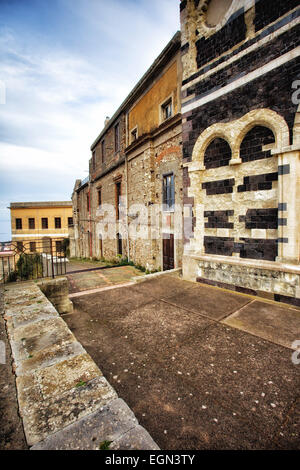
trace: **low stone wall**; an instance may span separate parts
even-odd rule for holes
[[[58,279],[44,280],[37,284],[41,290],[54,306],[57,310],[61,314],[71,313],[73,310],[73,305],[69,298],[69,286],[67,278],[56,278]]]
[[[300,267],[292,265],[252,260],[245,260],[213,256],[191,254],[184,257],[183,270],[183,279],[196,281],[254,295],[258,295],[291,304],[300,307]]]
[[[27,442],[31,449],[68,449],[95,450],[100,449],[103,442],[110,442],[109,449],[134,449],[157,450],[157,446],[145,429],[139,425],[134,415],[108,382],[92,359],[77,340],[53,306],[34,282],[10,284],[5,287],[4,300],[5,319],[13,356],[20,416],[22,417],[24,430]]]

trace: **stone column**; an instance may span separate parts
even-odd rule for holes
[[[299,146],[292,146],[284,149],[278,158],[278,190],[279,194],[278,221],[278,254],[277,261],[299,264],[300,260],[300,150]]]

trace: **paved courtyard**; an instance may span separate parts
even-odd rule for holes
[[[69,281],[69,290],[71,294],[73,293],[82,292],[86,290],[106,288],[118,284],[124,284],[130,282],[134,277],[144,275],[141,271],[132,266],[110,267],[112,268],[98,269],[106,266],[105,263],[97,262],[88,262],[70,261],[67,265],[67,277]]]
[[[170,275],[165,275],[132,286],[119,288],[73,298],[75,312],[63,317],[78,339],[90,354],[119,395],[131,407],[138,419],[162,449],[300,449],[300,365],[293,364],[291,344],[300,337],[300,310],[211,287],[184,281]]]

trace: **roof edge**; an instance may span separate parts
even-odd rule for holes
[[[147,80],[149,80],[151,76],[155,71],[158,67],[162,65],[170,52],[174,49],[174,55],[180,49],[181,45],[181,32],[177,31],[172,38],[152,64],[131,91],[122,103],[95,140],[90,148],[91,152],[99,142],[103,136],[106,132],[112,125],[121,112],[125,109],[128,104],[142,88]]]

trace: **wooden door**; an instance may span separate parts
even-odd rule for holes
[[[163,268],[164,272],[165,270],[174,269],[174,235],[172,234],[163,234]]]

